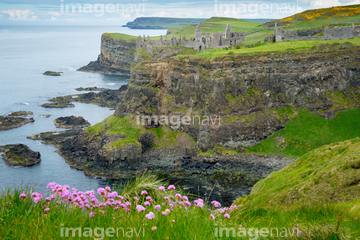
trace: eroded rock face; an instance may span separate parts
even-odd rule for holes
[[[134,60],[134,57],[136,49],[136,44],[135,39],[120,39],[113,37],[108,34],[103,34],[101,40],[101,53],[96,61],[88,63],[90,64],[79,69],[79,71],[96,72],[108,74],[119,75],[130,75],[130,70],[131,64]]]
[[[13,144],[15,145],[10,145],[0,146],[0,151],[3,152],[2,156],[4,161],[8,166],[17,167],[21,166],[24,167],[32,166],[37,164],[41,162],[40,154],[39,152],[35,152],[33,151],[27,146],[23,144]]]
[[[221,124],[200,124],[188,126],[183,125],[178,129],[191,135],[203,151],[211,148],[218,144],[230,148],[235,148],[253,146],[284,127],[289,117],[277,113],[277,109],[294,107],[308,109],[328,119],[333,118],[338,111],[359,106],[358,96],[360,84],[360,47],[354,47],[350,49],[335,51],[296,53],[275,53],[227,57],[209,62],[199,59],[179,58],[171,59],[160,62],[142,62],[133,70],[129,88],[125,93],[124,100],[120,102],[115,115],[139,113],[145,115],[159,115],[202,116],[221,117]]]

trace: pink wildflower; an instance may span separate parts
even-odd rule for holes
[[[156,226],[155,226],[154,226],[151,228],[153,231],[158,229],[157,228]]]
[[[145,216],[147,219],[151,219],[155,218],[155,216],[153,212],[149,212],[151,213],[145,215]]]
[[[195,200],[194,202],[195,206],[199,207],[203,207],[204,205],[204,204],[203,200],[199,198],[200,199]]]
[[[112,191],[111,190],[111,188],[107,186],[106,185],[105,190],[108,192]]]
[[[168,190],[175,190],[176,189],[174,185],[169,185],[168,188]]]
[[[159,190],[164,191],[166,190],[164,186],[161,186],[160,185]]]
[[[216,201],[212,201],[211,204],[215,207],[221,207],[221,203],[220,203]]]
[[[137,208],[138,212],[141,212],[146,210],[146,208],[141,205],[137,205],[136,210]]]
[[[146,200],[151,201],[152,199],[152,197],[151,196],[147,196],[146,199]]]
[[[150,206],[152,204],[148,201],[145,201],[144,204],[146,206]]]
[[[141,195],[147,195],[148,194],[146,190],[142,190],[144,191],[141,191]]]
[[[154,205],[154,210],[155,208],[158,212],[159,211],[161,210],[161,206],[160,205],[156,205],[155,207]]]
[[[94,212],[90,212],[89,215],[90,218],[92,218],[97,214]]]
[[[25,192],[21,193],[23,194],[20,194],[19,198],[26,199],[27,198],[27,194],[26,196]]]
[[[44,210],[45,212],[49,212],[50,210],[50,208],[45,208]]]
[[[133,201],[139,201],[139,198],[137,197],[132,198],[135,200]]]
[[[175,197],[178,201],[179,200],[182,198],[181,194],[177,193],[176,195],[175,193]]]
[[[97,192],[101,195],[105,195],[106,194],[106,190],[103,188],[98,188]]]
[[[225,212],[224,217],[230,219],[230,216],[227,212],[226,214]]]
[[[216,217],[212,214],[210,214],[211,219],[214,220],[215,218]]]

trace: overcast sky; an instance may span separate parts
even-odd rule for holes
[[[288,1],[282,0],[242,1],[220,0],[214,0],[210,1],[200,0],[190,1],[168,0],[164,1],[154,0],[13,0],[0,0],[0,25],[98,25],[120,25],[133,20],[138,17],[146,17],[209,18],[213,16],[217,16],[241,18],[268,18],[272,19],[281,18],[309,9],[345,5],[360,4],[360,0],[292,0]]]

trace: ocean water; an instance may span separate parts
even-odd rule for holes
[[[76,108],[54,109],[47,109],[40,106],[52,97],[79,93],[74,88],[81,87],[95,87],[117,89],[128,82],[128,77],[120,76],[113,76],[95,73],[78,72],[77,69],[96,59],[100,51],[100,37],[103,32],[119,32],[134,35],[147,35],[154,36],[165,35],[166,30],[135,30],[119,27],[6,27],[0,27],[0,115],[4,116],[11,112],[20,111],[32,111],[35,122],[27,124],[22,127],[0,132],[0,145],[22,143],[28,145],[32,150],[41,152],[41,163],[35,166],[18,168],[8,167],[0,157],[0,193],[2,188],[14,187],[20,184],[36,187],[40,191],[45,191],[47,183],[54,181],[60,184],[67,184],[82,190],[94,189],[107,184],[109,180],[86,177],[82,171],[72,169],[57,152],[55,146],[43,144],[39,141],[26,139],[27,136],[37,133],[55,130],[60,130],[55,127],[53,120],[61,116],[82,116],[93,125],[101,121],[114,112],[109,109],[90,104],[74,103]],[[64,72],[61,77],[45,76],[41,74],[47,70]],[[46,114],[51,114],[50,118],[40,117]]]

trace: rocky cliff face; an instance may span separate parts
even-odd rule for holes
[[[96,61],[91,62],[86,66],[79,69],[79,71],[97,72],[101,73],[117,75],[130,75],[131,64],[134,60],[136,50],[136,46],[135,39],[129,39],[117,38],[108,33],[104,33],[101,38],[101,52]]]
[[[289,116],[281,114],[280,109],[295,107],[309,109],[326,118],[334,118],[336,111],[358,106],[358,97],[360,82],[360,48],[355,48],[336,51],[296,53],[276,53],[234,57],[228,56],[212,61],[178,57],[159,62],[142,62],[133,70],[129,88],[115,115],[140,113],[155,116],[165,115],[191,116],[209,116],[212,120],[222,118],[220,123],[181,125],[179,129],[189,134],[196,140],[199,147],[204,151],[212,148],[218,144],[230,148],[238,148],[252,146],[265,139],[276,131],[280,130],[289,119]],[[348,101],[354,102],[351,107],[343,103]],[[342,94],[343,98],[338,98],[336,94]]]
[[[336,50],[330,48],[323,52],[314,47],[313,51],[293,53],[276,53],[234,56],[230,55],[209,61],[194,57],[176,57],[162,60],[138,51],[138,59],[144,59],[132,71],[128,87],[115,93],[118,104],[115,114],[102,122],[89,128],[73,138],[61,142],[60,152],[71,166],[85,171],[86,174],[113,178],[129,178],[145,171],[159,171],[172,177],[195,180],[207,191],[215,184],[220,184],[214,191],[229,199],[248,193],[255,182],[272,172],[285,166],[291,160],[278,157],[270,157],[251,154],[238,155],[232,158],[226,154],[243,152],[245,147],[253,146],[285,127],[286,123],[296,114],[296,109],[307,109],[327,119],[333,118],[338,111],[359,106],[360,70],[360,47],[338,46]],[[188,156],[184,153],[186,148],[198,149],[204,152],[211,151],[223,156],[200,157]],[[137,121],[146,115],[154,117],[142,127]],[[156,122],[156,116],[171,119],[162,123]],[[161,53],[167,55],[172,53],[159,49]]]

